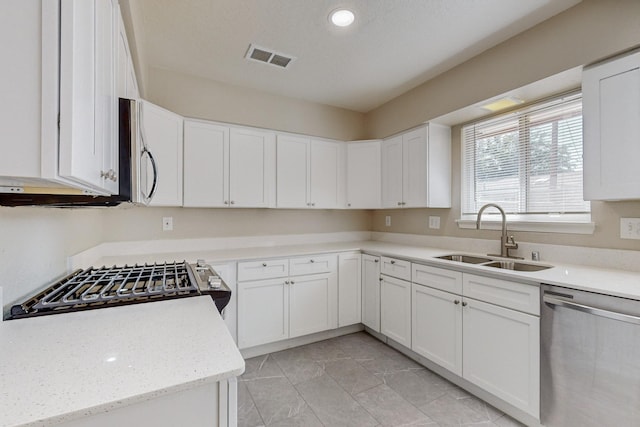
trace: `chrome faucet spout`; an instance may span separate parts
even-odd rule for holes
[[[505,211],[498,205],[493,203],[489,203],[482,206],[478,212],[476,222],[476,229],[480,230],[481,222],[481,218],[483,213],[486,208],[490,207],[494,207],[500,212],[502,219],[501,248],[499,256],[503,257],[512,258],[520,258],[510,256],[509,251],[511,249],[517,249],[518,245],[515,241],[513,236],[507,236],[506,216]]]

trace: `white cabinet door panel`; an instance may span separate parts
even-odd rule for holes
[[[520,409],[539,418],[539,371],[540,367],[539,352],[539,318],[534,316],[518,312],[467,298],[463,299],[468,305],[463,308],[463,327],[464,331],[463,346],[463,377],[469,381]]]
[[[289,287],[290,308],[289,312],[290,338],[336,328],[337,324],[337,282],[335,274],[329,274],[291,277]]]
[[[377,256],[362,254],[362,323],[376,332],[380,332],[380,258]]]
[[[314,208],[336,208],[339,206],[338,175],[338,171],[340,152],[340,146],[338,143],[325,141],[311,141],[310,162],[310,184],[309,201]]]
[[[277,189],[276,193],[277,201],[277,206],[283,208],[300,208],[307,207],[309,190],[309,159],[310,141],[308,138],[304,138],[286,135],[277,135],[277,142],[276,181]]]
[[[271,279],[261,281],[238,283],[238,342],[239,348],[245,348],[289,338],[289,285],[285,285],[285,279]]]
[[[211,124],[186,120],[184,124],[184,207],[223,207],[228,206],[229,197],[228,192],[228,170],[229,128]]]
[[[362,272],[361,261],[362,257],[360,253],[342,253],[338,257],[338,327],[361,323],[361,317],[362,295],[361,288],[361,270]]]
[[[410,348],[411,346],[411,286],[410,282],[382,275],[381,288],[381,333],[392,339],[400,344]]]
[[[269,207],[272,201],[271,196],[275,178],[275,137],[273,133],[241,128],[231,128],[230,135],[229,184],[229,202],[232,207]]]
[[[445,292],[413,283],[412,288],[412,350],[458,375],[462,375],[462,313],[461,296]]]
[[[427,145],[425,127],[421,127],[403,135],[403,199],[404,207],[422,207],[427,206]]]
[[[401,207],[403,198],[402,194],[403,188],[403,169],[402,136],[398,136],[382,142],[382,208]]]
[[[346,150],[347,163],[346,170],[347,192],[347,208],[356,209],[376,209],[381,207],[381,141],[375,139],[374,141],[358,142],[348,143]]]

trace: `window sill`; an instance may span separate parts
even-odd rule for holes
[[[513,217],[507,216],[507,226],[508,230],[513,231],[540,232],[551,233],[585,234],[593,234],[595,230],[595,223],[591,222],[587,216],[577,215],[572,217],[559,219],[551,218],[547,216],[534,218]],[[483,215],[481,229],[497,230],[501,230],[502,223],[500,218],[492,215]],[[476,229],[476,216],[465,216],[455,221],[460,229]]]

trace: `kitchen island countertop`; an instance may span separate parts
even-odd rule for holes
[[[157,397],[237,376],[244,372],[244,361],[216,308],[208,296],[200,296],[45,316],[0,322],[0,426],[45,426],[105,412]]]

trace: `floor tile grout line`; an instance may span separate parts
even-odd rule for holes
[[[259,416],[262,423],[262,425],[266,427],[266,423],[257,405],[256,404],[255,400],[252,395],[252,394],[249,389],[249,387],[245,385],[246,391],[249,396],[254,407]]]

